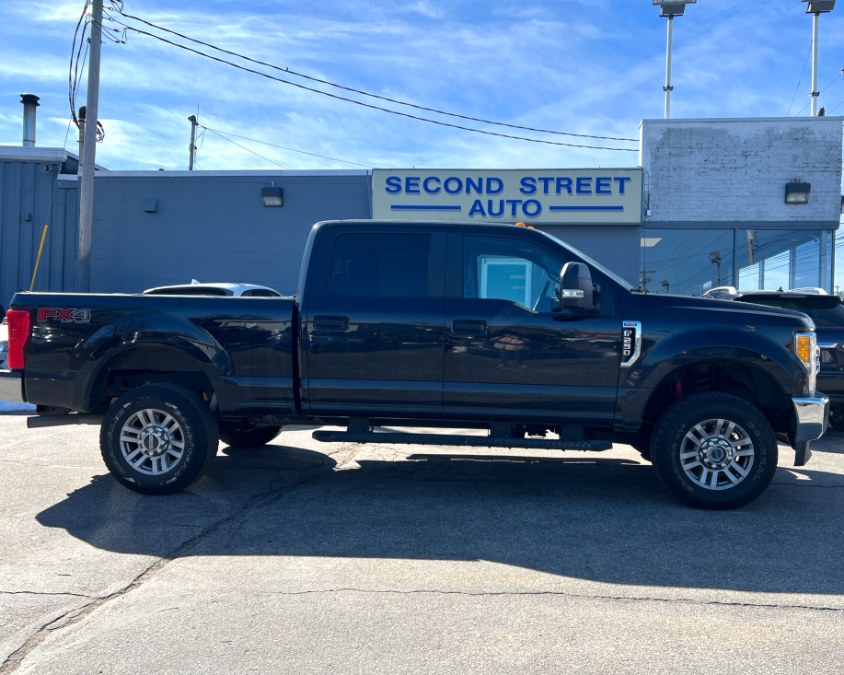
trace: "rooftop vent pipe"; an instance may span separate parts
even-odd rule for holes
[[[36,144],[36,109],[39,105],[39,97],[32,94],[24,93],[20,95],[21,101],[24,107],[23,126],[23,136],[22,143],[23,147],[34,147]]]

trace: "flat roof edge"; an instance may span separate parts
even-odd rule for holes
[[[213,177],[261,177],[274,178],[297,177],[332,176],[344,177],[351,176],[367,176],[372,173],[368,170],[304,170],[300,171],[282,170],[277,171],[265,170],[239,171],[214,170],[210,171],[168,170],[131,170],[119,171],[111,170],[98,176],[106,176],[110,178],[123,177],[183,177],[190,178]]]
[[[69,154],[64,148],[51,148],[12,146],[0,146],[0,160],[34,161],[39,162],[48,161],[63,162],[68,159]]]

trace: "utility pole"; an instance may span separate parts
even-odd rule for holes
[[[187,118],[191,123],[191,136],[189,150],[189,171],[193,171],[195,161],[196,147],[195,143],[196,139],[196,131],[198,124],[196,116],[192,115]]]
[[[77,267],[76,284],[78,292],[86,292],[90,290],[94,180],[96,157],[96,149],[101,44],[102,38],[103,0],[92,0],[92,17],[89,56],[86,114],[82,163],[82,172],[79,196],[79,227],[77,247]]]

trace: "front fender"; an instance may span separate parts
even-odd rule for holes
[[[643,337],[641,357],[630,367],[621,369],[616,425],[621,430],[637,429],[644,417],[652,395],[667,381],[674,379],[683,368],[700,363],[712,363],[726,370],[742,368],[761,373],[772,386],[771,397],[799,396],[804,394],[809,373],[789,349],[781,333],[779,339],[765,334],[750,326],[735,329],[683,330],[663,335],[647,334]]]
[[[804,395],[809,374],[790,349],[791,333],[780,341],[750,326],[739,329],[701,329],[674,332],[664,337],[644,335],[642,356],[631,368],[622,370],[622,387],[635,386],[653,390],[668,374],[688,365],[703,361],[715,361],[720,363],[739,362],[764,372],[777,382],[787,395]]]

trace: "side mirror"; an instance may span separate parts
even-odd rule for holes
[[[561,307],[584,311],[595,311],[595,292],[590,270],[584,263],[574,262],[568,262],[563,267],[560,274],[559,299]]]

